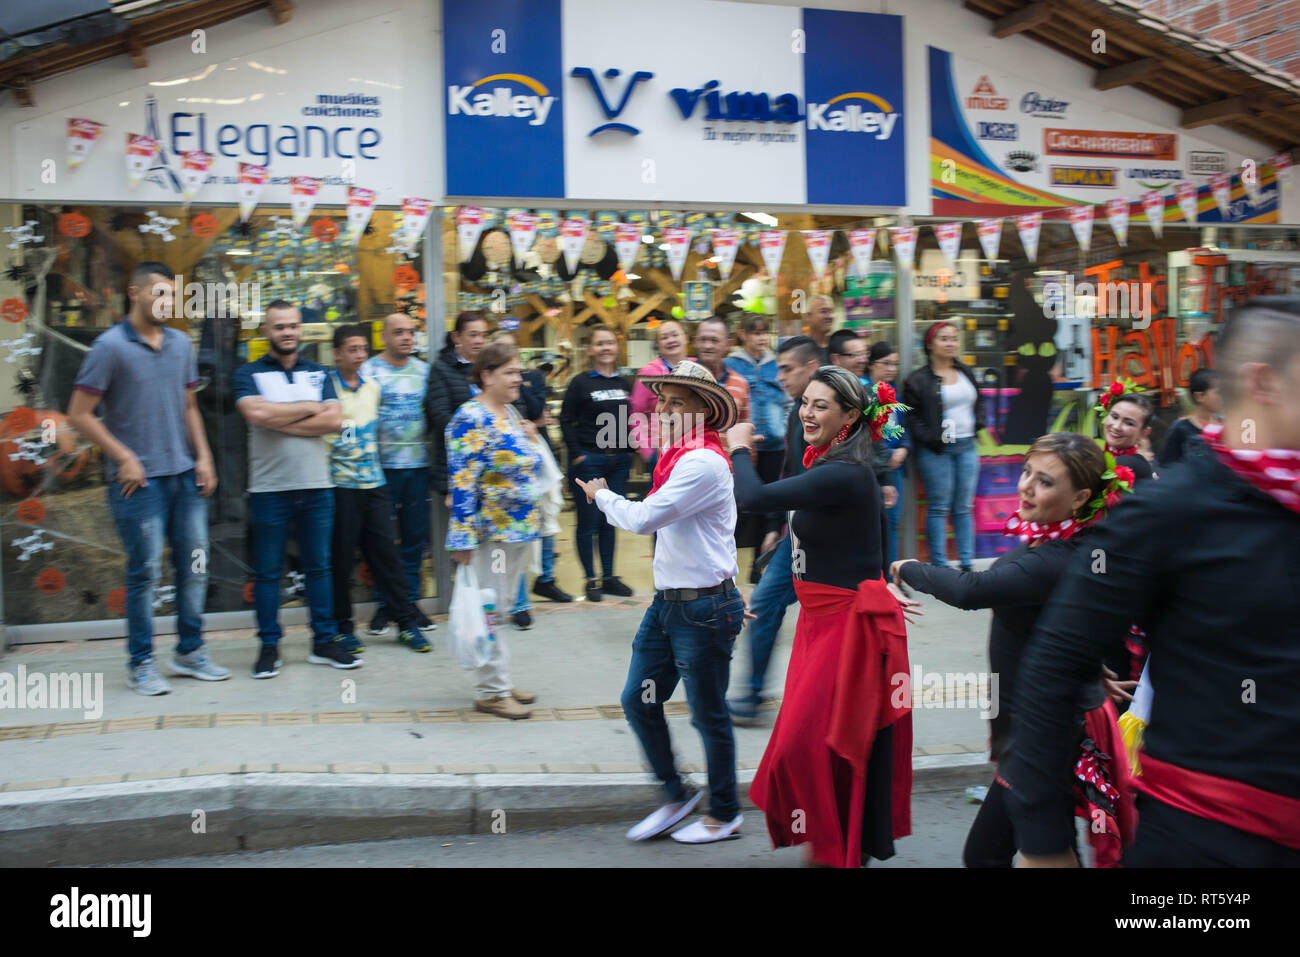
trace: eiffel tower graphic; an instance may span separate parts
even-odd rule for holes
[[[160,133],[156,98],[150,93],[146,99],[146,129],[144,135],[156,139],[159,143],[159,148],[155,156],[155,162],[144,178],[148,181],[166,189],[169,185],[176,194],[182,193],[182,187],[178,177],[171,167],[164,141]]]

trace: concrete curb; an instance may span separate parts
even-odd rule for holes
[[[447,774],[262,773],[258,772],[136,781],[0,793],[0,862],[6,867],[96,865],[174,857],[447,834],[499,834],[507,831],[635,819],[661,800],[661,790],[647,773]],[[982,754],[914,758],[914,792],[949,790],[989,782],[992,770]],[[752,770],[737,772],[745,808],[753,809],[743,797],[755,774]],[[686,775],[694,786],[706,787],[705,774]]]

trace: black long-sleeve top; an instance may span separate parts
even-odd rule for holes
[[[804,435],[802,420],[799,415],[801,403],[796,399],[788,416],[785,437],[785,448],[782,465],[781,478],[787,478],[802,473],[804,469],[802,461],[807,444]],[[776,511],[769,514],[766,521],[765,532],[781,532],[787,520],[787,513],[783,511]]]
[[[609,454],[636,450],[631,440],[630,404],[631,384],[624,378],[617,375],[608,377],[594,372],[582,372],[575,376],[568,385],[561,407],[560,424],[571,464],[577,457],[594,452]]]
[[[1161,466],[1168,466],[1182,461],[1192,440],[1201,437],[1201,430],[1189,416],[1177,420],[1169,430],[1165,443],[1158,457]]]
[[[900,567],[900,576],[910,587],[934,596],[943,603],[967,610],[990,608],[993,612],[989,638],[990,672],[998,675],[997,710],[991,719],[992,757],[1000,761],[1005,757],[1011,737],[1013,697],[1023,652],[1039,616],[1077,549],[1091,537],[1087,530],[1069,540],[1046,541],[1032,549],[1026,542],[999,557],[989,569],[979,572],[908,562]],[[1095,676],[1075,701],[1079,711],[1102,704],[1101,688]]]
[[[1038,622],[1020,665],[1015,703],[1015,751],[1000,773],[1011,789],[1009,805],[1021,851],[1039,856],[1061,852],[1071,846],[1069,766],[1076,756],[1068,692],[1096,671],[1105,652],[1135,622],[1145,630],[1150,649],[1149,676],[1154,697],[1144,748],[1151,757],[1194,771],[1228,778],[1300,800],[1300,516],[1244,481],[1210,455],[1192,456],[1160,481],[1146,483],[1094,532],[1088,549],[1079,549]],[[1097,553],[1104,557],[1106,574],[1094,570]]]
[[[736,449],[732,456],[736,502],[741,510],[758,512],[795,511],[791,521],[792,543],[799,548],[804,562],[794,561],[795,578],[855,590],[861,581],[883,577],[885,526],[879,484],[869,466],[836,461],[820,462],[798,475],[763,485],[745,449]]]

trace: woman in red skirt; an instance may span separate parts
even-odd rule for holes
[[[813,864],[856,868],[873,856],[884,860],[894,855],[893,839],[910,834],[912,732],[909,696],[896,691],[909,669],[901,597],[883,577],[884,519],[880,489],[871,467],[873,431],[879,432],[894,407],[892,389],[882,385],[880,401],[866,393],[855,375],[839,367],[823,366],[814,374],[802,398],[806,472],[764,486],[751,463],[752,425],[740,424],[727,433],[733,463],[736,499],[741,509],[760,512],[790,511],[795,587],[801,607],[781,709],[748,797],[764,812],[774,847],[810,843]]]

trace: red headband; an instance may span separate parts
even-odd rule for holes
[[[952,323],[945,321],[941,321],[930,327],[924,335],[924,346],[927,352],[934,338],[937,334],[939,330],[945,327],[952,328],[956,328]]]

